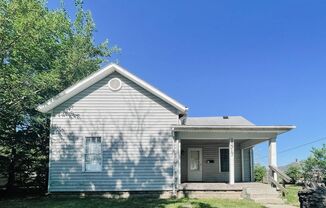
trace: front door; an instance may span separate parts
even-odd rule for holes
[[[188,181],[202,181],[202,149],[200,148],[189,148],[188,151]]]

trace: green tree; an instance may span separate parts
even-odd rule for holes
[[[322,144],[324,145],[320,148],[313,148],[311,152],[313,153],[304,161],[303,166],[303,171],[305,180],[312,180],[315,176],[316,178],[316,174],[320,174],[320,176],[325,182],[326,178],[326,144]]]
[[[301,177],[302,179],[303,174],[302,173],[302,168],[300,164],[292,164],[292,166],[291,164],[285,172],[287,176],[288,175],[291,178],[293,183],[296,183]]]
[[[76,19],[72,21],[63,7],[56,10],[51,10],[47,8],[45,1],[39,0],[0,0],[0,156],[6,158],[4,164],[0,164],[2,174],[8,177],[7,189],[12,190],[15,185],[26,185],[27,180],[21,180],[36,174],[35,181],[44,186],[46,182],[47,159],[48,151],[49,119],[47,115],[42,115],[35,110],[36,106],[87,75],[99,69],[100,65],[114,52],[119,50],[115,47],[109,48],[107,40],[98,45],[94,43],[93,35],[96,28],[89,11],[84,12],[82,1],[76,1]],[[19,175],[20,180],[16,180]]]
[[[254,168],[254,175],[255,181],[260,182],[262,182],[264,177],[266,176],[267,170],[266,172],[266,167],[259,164],[256,164]]]

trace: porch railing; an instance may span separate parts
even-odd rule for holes
[[[287,194],[287,190],[285,188],[285,183],[289,183],[291,180],[292,179],[288,176],[282,171],[276,167],[270,165],[269,168],[268,181],[269,183],[274,185],[278,189],[282,192],[283,195],[285,195]],[[282,186],[279,182],[279,181],[274,179],[274,174],[277,174],[278,177],[277,178],[281,179]]]

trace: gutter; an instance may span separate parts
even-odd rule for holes
[[[218,126],[192,126],[181,125],[177,126],[173,126],[173,131],[178,132],[201,132],[205,131],[222,132],[271,132],[276,133],[274,132],[283,133],[289,131],[296,128],[297,127],[292,125],[276,126],[228,126],[224,125]]]

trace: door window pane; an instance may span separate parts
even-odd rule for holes
[[[199,156],[200,154],[198,150],[194,150],[196,151],[190,151],[190,161],[191,159],[190,166],[190,170],[199,170],[200,163],[199,159],[200,161],[200,156]]]

